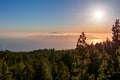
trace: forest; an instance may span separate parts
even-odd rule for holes
[[[119,20],[116,20],[115,24],[112,28],[113,34],[112,41],[111,41],[107,38],[106,37],[106,41],[94,44],[92,42],[91,44],[87,44],[86,41],[85,33],[83,31],[82,33],[78,39],[78,41],[75,49],[62,50],[48,49],[43,49],[35,50],[27,52],[15,52],[7,50],[5,51],[0,50],[0,80],[120,80],[120,35],[120,31]]]

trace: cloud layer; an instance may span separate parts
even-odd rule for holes
[[[0,33],[0,45],[2,50],[6,50],[6,49],[14,51],[27,51],[37,49],[49,48],[62,49],[69,49],[74,48],[76,47],[76,43],[78,38],[80,34],[81,33],[62,33],[58,32],[42,33],[30,33],[32,32],[26,33],[28,32],[20,33],[16,32],[12,32],[10,33]],[[111,34],[105,33],[86,33],[87,40],[87,44],[88,42],[89,44],[96,39],[100,41],[106,40],[106,38],[112,39],[111,38]]]

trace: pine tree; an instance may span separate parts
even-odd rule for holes
[[[119,26],[120,22],[119,24],[119,19],[116,19],[115,26],[114,24],[112,28],[113,34],[113,38],[112,36],[113,41],[117,47],[118,46],[120,45],[120,24]]]
[[[35,72],[36,73],[34,79],[35,80],[52,80],[52,72],[51,67],[48,60],[44,59],[40,59],[42,60],[39,62],[40,63],[35,66],[36,69]]]
[[[116,69],[116,73],[115,71],[114,77],[116,80],[120,79],[120,75],[119,77],[120,73],[120,45],[119,47],[116,51],[116,56],[115,61],[116,67],[115,66]]]
[[[26,63],[25,67],[24,68],[21,73],[21,80],[33,80],[34,71],[31,65],[30,65]],[[29,77],[28,78],[28,76],[29,76]]]
[[[112,37],[114,44],[114,49],[113,47],[114,51],[114,55],[113,53],[112,57],[114,64],[114,69],[115,73],[112,78],[115,79],[117,79],[116,75],[117,77],[119,70],[119,57],[118,53],[116,54],[115,55],[116,52],[115,51],[119,48],[120,44],[120,27],[119,23],[120,25],[119,19],[116,19],[115,25],[113,25],[112,29],[113,33],[113,37]]]
[[[0,63],[0,80],[12,80],[12,75],[10,71],[9,72],[9,67],[8,66],[4,60],[1,60]]]
[[[83,31],[78,39],[77,44],[77,46],[76,44],[77,49],[81,49],[80,48],[85,46],[86,44],[86,40],[85,42],[86,38],[85,33]]]
[[[87,74],[87,70],[88,66],[90,60],[89,59],[87,47],[86,41],[86,37],[84,32],[83,31],[78,39],[76,47],[77,47],[76,50],[78,51],[77,54],[74,54],[72,65],[71,74],[71,79],[74,80],[82,80],[86,79]]]

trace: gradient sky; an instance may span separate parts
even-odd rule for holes
[[[120,0],[0,0],[0,31],[5,31],[10,32],[8,31],[17,32],[15,31],[24,32],[30,32],[28,31],[35,32],[75,32],[79,32],[85,30],[83,31],[90,32],[109,32],[109,31],[104,29],[104,28],[109,27],[111,27],[112,24],[115,19],[116,18],[120,18],[120,14],[119,16],[120,11],[119,6],[120,8]],[[99,9],[102,10],[104,14],[104,16],[103,21],[96,21],[93,17],[94,12]],[[96,28],[94,29],[87,29],[89,28]]]
[[[90,37],[89,42],[95,39],[100,39],[102,40],[104,36],[104,40],[107,36],[108,37],[110,38],[112,25],[113,25],[116,18],[120,19],[120,0],[0,0],[0,44],[5,48],[3,49],[18,50],[29,50],[41,48],[55,48],[59,49],[70,48],[74,48],[75,46],[76,41],[78,37],[78,34],[82,32],[83,31],[90,34],[89,39]],[[101,20],[99,20],[95,19],[95,12],[100,10],[101,12],[102,10],[103,16]],[[51,36],[53,37],[48,36],[48,34],[60,34],[55,37]],[[76,36],[70,35],[74,33],[78,33]],[[103,36],[102,34],[102,39],[101,37],[98,33],[104,34]],[[63,44],[68,41],[69,42],[65,44],[67,45],[61,45]],[[61,38],[61,35],[65,35],[64,37],[62,36]],[[90,32],[91,34],[92,32],[92,38],[91,36]],[[47,39],[49,40],[47,42],[46,38]],[[67,40],[71,39],[70,40],[70,41]]]

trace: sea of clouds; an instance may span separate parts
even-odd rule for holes
[[[37,33],[28,32],[30,33],[26,32],[20,33],[16,32],[13,32],[9,33],[0,33],[0,49],[2,50],[4,50],[8,49],[6,50],[17,51],[29,51],[39,49],[50,48],[54,48],[59,50],[62,49],[74,49],[76,46],[77,39],[80,37],[78,36],[82,33],[63,33],[57,32],[43,33],[35,32]],[[108,33],[85,33],[87,38],[86,42],[89,44],[93,42],[91,41],[95,41],[98,40],[98,42],[106,40],[106,38],[112,39],[111,38],[112,34]]]

